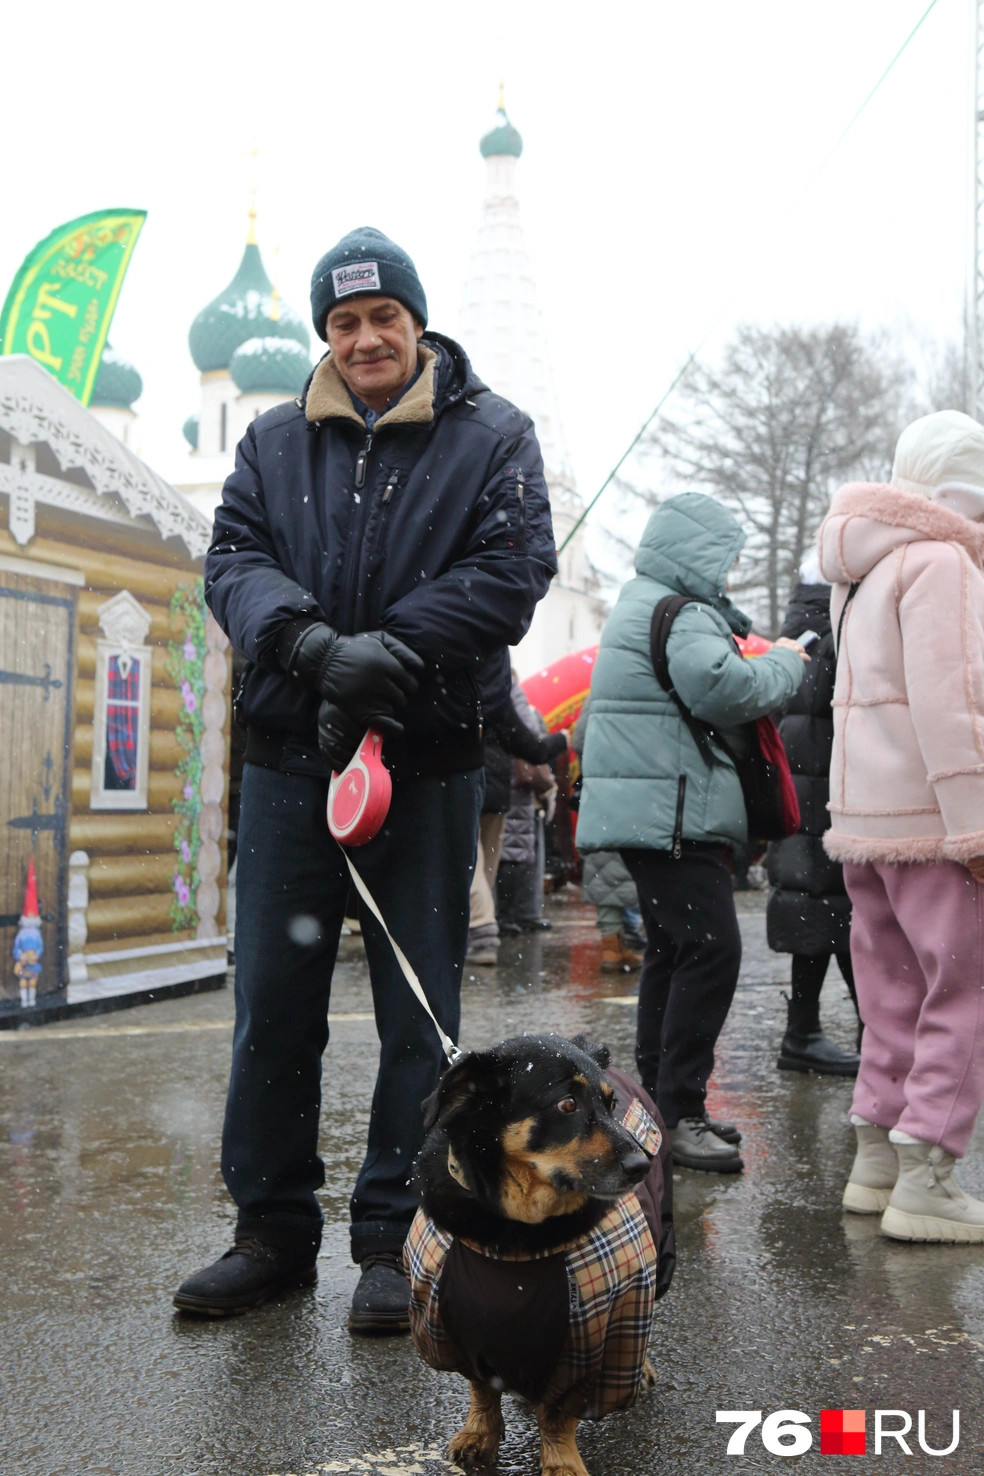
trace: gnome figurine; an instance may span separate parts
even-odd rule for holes
[[[13,946],[14,971],[19,981],[21,1006],[26,1008],[36,1006],[36,983],[41,972],[44,947],[41,929],[35,869],[33,856],[29,862],[23,913],[20,918]]]

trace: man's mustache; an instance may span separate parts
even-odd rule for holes
[[[351,361],[353,366],[369,364],[379,362],[385,359],[398,357],[394,349],[386,348],[373,352],[372,354],[355,358]]]

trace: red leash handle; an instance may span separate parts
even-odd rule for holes
[[[392,798],[392,782],[390,774],[382,760],[382,736],[370,727],[352,759],[341,773],[333,773],[330,781],[327,810],[328,827],[333,837],[342,845],[356,847],[366,844],[375,837],[385,821]]]

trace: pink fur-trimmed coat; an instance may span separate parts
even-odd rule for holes
[[[828,854],[841,861],[901,863],[968,860],[984,850],[984,526],[924,498],[882,484],[848,484],[838,491],[817,538],[823,576],[833,584],[831,611],[835,633],[852,581],[860,585],[845,614],[834,696],[834,740],[830,776],[831,829],[823,837]]]

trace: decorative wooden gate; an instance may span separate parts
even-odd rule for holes
[[[12,949],[23,905],[29,861],[34,856],[44,945],[42,971],[36,985],[38,998],[65,989],[67,966],[67,863],[75,617],[75,591],[70,584],[0,570],[0,1008],[20,998]]]

